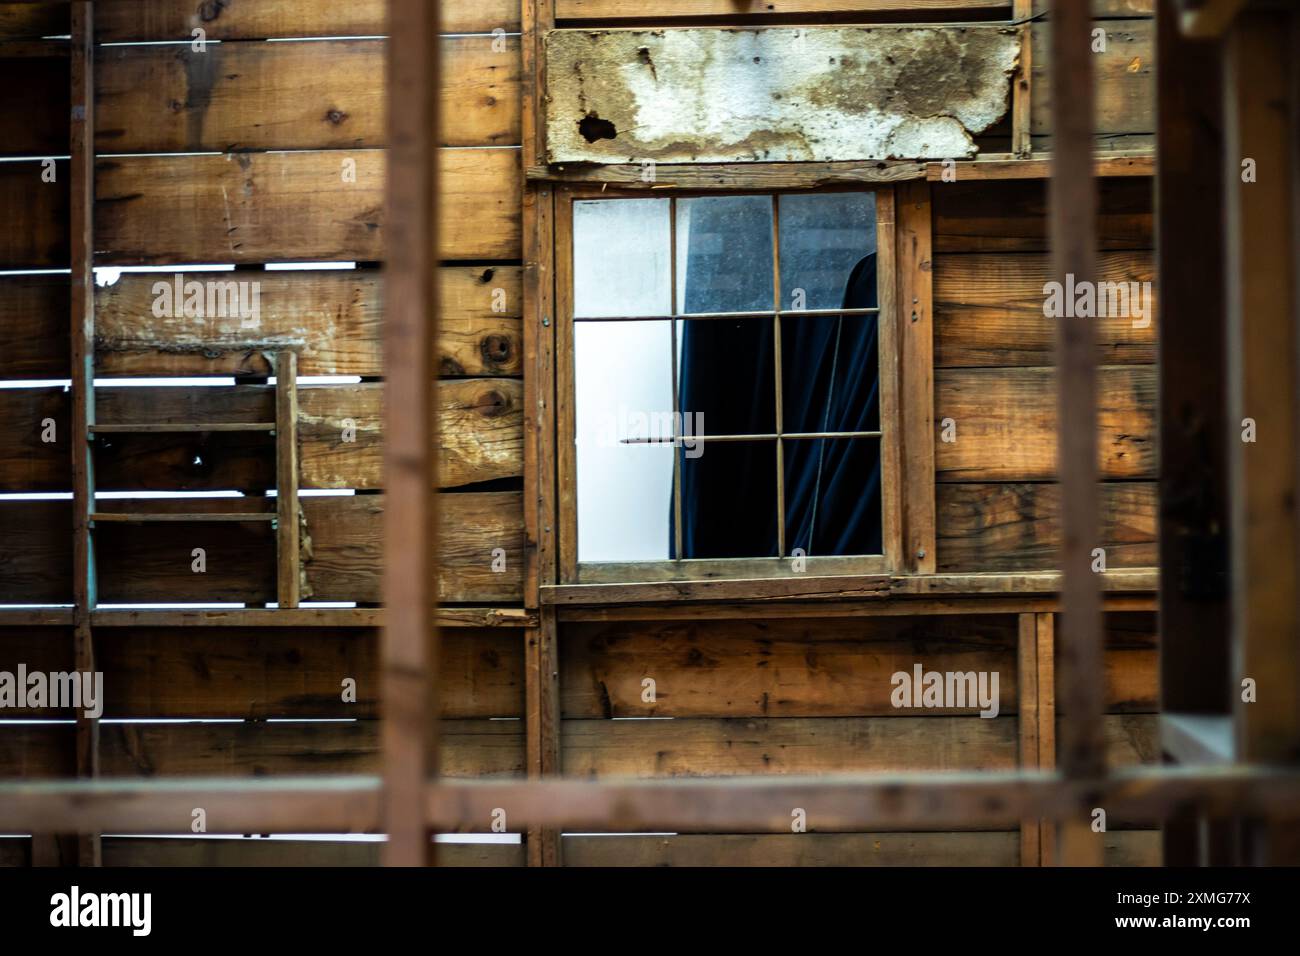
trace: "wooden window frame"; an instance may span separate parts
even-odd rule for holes
[[[893,184],[854,184],[813,188],[741,188],[727,191],[662,188],[649,193],[641,188],[622,189],[592,185],[559,186],[556,191],[554,245],[555,279],[555,433],[560,584],[647,583],[745,578],[770,579],[887,575],[905,569],[903,518],[903,417],[900,410],[900,310],[896,307],[898,286],[895,223],[896,196]],[[869,191],[875,195],[879,323],[881,496],[882,500],[882,555],[807,556],[804,572],[792,571],[792,557],[674,559],[628,562],[579,562],[577,551],[577,488],[573,279],[573,203],[585,200],[637,198],[693,198],[698,196],[775,195]],[[933,483],[931,475],[929,508],[933,513]]]

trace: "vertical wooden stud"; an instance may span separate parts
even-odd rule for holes
[[[932,215],[930,182],[919,180],[898,184],[896,197],[898,298],[896,308],[900,392],[896,422],[900,432],[902,482],[899,506],[902,514],[902,568],[911,573],[924,574],[936,572],[935,433],[934,421]]]
[[[1018,615],[1018,655],[1017,676],[1018,698],[1019,765],[1022,770],[1030,770],[1039,768],[1039,711],[1040,691],[1038,683],[1038,640],[1036,614],[1031,612]],[[1039,819],[1023,820],[1020,826],[1020,866],[1041,866],[1040,823]]]
[[[426,790],[437,766],[436,686],[438,650],[435,610],[437,595],[436,526],[437,500],[434,449],[438,447],[434,398],[438,263],[436,158],[439,139],[439,6],[418,0],[389,0],[387,205],[384,340],[386,391],[384,599],[387,609],[382,641],[384,817],[388,837],[383,856],[386,865],[417,866],[433,861],[433,845],[426,821]]]
[[[1032,101],[1032,23],[1022,22],[1033,16],[1033,0],[1013,0],[1013,20],[1018,23],[1020,46],[1017,68],[1013,83],[1012,136],[1012,152],[1019,157],[1028,157],[1032,151],[1031,125],[1032,121],[1031,105]]]
[[[559,696],[559,665],[557,641],[557,622],[554,607],[547,606],[540,609],[539,627],[526,631],[525,677],[526,681],[526,755],[530,780],[560,775],[560,738],[561,720]],[[527,832],[527,856],[529,866],[556,866],[560,864],[560,829],[534,827]]]
[[[1055,770],[1056,763],[1055,615],[1051,613],[1036,613],[1035,619],[1037,686],[1038,693],[1037,712],[1037,738],[1038,752],[1037,765],[1040,770]],[[1056,860],[1054,827],[1051,821],[1039,820],[1040,865],[1053,866]]]
[[[1102,666],[1100,579],[1091,569],[1098,535],[1097,439],[1095,319],[1072,315],[1056,319],[1056,352],[1058,387],[1058,470],[1062,506],[1062,631],[1060,649],[1063,678],[1061,691],[1066,717],[1062,730],[1061,762],[1064,773],[1072,778],[1097,779],[1106,772],[1103,734],[1104,678]],[[1053,278],[1062,284],[1092,282],[1096,274],[1096,186],[1094,176],[1094,75],[1090,45],[1091,6],[1088,0],[1056,0],[1051,6],[1051,88],[1055,127],[1050,186],[1050,240]],[[1062,821],[1062,861],[1071,865],[1098,865],[1101,860],[1101,844],[1082,818]]]
[[[94,507],[94,480],[90,428],[95,424],[93,351],[94,325],[93,220],[94,194],[94,69],[93,4],[87,0],[76,0],[71,7],[71,124],[70,131],[71,347],[72,416],[71,431],[73,494],[73,541],[74,655],[76,671],[92,674],[96,669],[91,614],[97,603],[95,558],[89,517]],[[99,770],[99,720],[85,717],[79,710],[76,720],[76,764],[78,777],[96,777]],[[82,835],[78,841],[78,858],[80,865],[100,865],[102,845],[98,835]]]
[[[277,543],[277,600],[279,608],[297,608],[300,602],[301,584],[299,500],[297,353],[288,350],[277,353],[276,364]]]

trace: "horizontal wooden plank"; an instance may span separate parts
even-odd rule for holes
[[[1044,316],[1045,284],[1055,280],[1047,253],[981,254],[941,255],[934,258],[934,343],[936,367],[992,366],[1051,366],[1054,362],[1054,335],[1058,321]],[[1156,326],[1154,313],[1099,317],[1093,323],[1097,339],[1097,363],[1104,365],[1155,363]],[[1102,253],[1098,260],[1098,282],[1139,283],[1138,292],[1143,293],[1142,283],[1150,283],[1150,308],[1156,307],[1153,254],[1146,251]],[[1144,309],[1146,300],[1137,300]]]
[[[934,252],[1047,251],[1047,188],[1044,180],[958,182],[933,186]],[[1097,248],[1104,250],[1145,250],[1153,248],[1153,181],[1144,177],[1114,177],[1098,180]]]
[[[351,841],[215,838],[211,839],[110,837],[103,841],[104,866],[182,867],[367,867],[380,865],[381,841]],[[480,867],[524,866],[526,861],[523,843],[454,843],[438,844],[437,857],[439,867]]]
[[[589,867],[666,866],[1015,866],[1019,861],[1019,833],[995,832],[923,833],[914,832],[765,834],[586,835],[565,836],[562,841],[562,858],[565,866]]]
[[[102,153],[174,152],[285,149],[377,148],[387,146],[385,115],[385,40],[328,40],[308,43],[219,43],[196,52],[191,44],[106,47],[97,54],[96,147]],[[518,145],[520,134],[519,38],[484,36],[445,38],[441,44],[443,96],[442,145],[456,147]]]
[[[1126,867],[1158,867],[1163,865],[1163,853],[1162,834],[1160,830],[1109,830],[1104,836],[1103,860],[1105,866]]]
[[[1093,65],[1095,89],[1094,125],[1098,138],[1103,141],[1128,134],[1150,134],[1154,132],[1155,68],[1154,21],[1149,19],[1127,19],[1123,20],[1096,20],[1093,25]],[[1039,22],[1032,25],[1031,131],[1036,136],[1051,134],[1053,126],[1050,74],[1051,60],[1048,23]],[[1098,50],[1097,30],[1104,30],[1104,49]]]
[[[70,502],[63,500],[0,500],[0,602],[13,604],[72,603],[71,563],[72,559],[72,516]]]
[[[360,149],[280,153],[127,157],[98,160],[96,175],[96,255],[100,264],[134,265],[227,262],[382,260],[383,253],[384,152]],[[520,250],[520,207],[519,154],[517,149],[457,149],[440,151],[441,257],[448,259],[516,259]],[[0,200],[5,199],[5,183],[0,179]]]
[[[647,622],[565,625],[561,638],[561,706],[564,717],[820,717],[934,715],[936,710],[893,708],[891,674],[902,671],[910,677],[917,662],[926,670],[999,672],[999,712],[1016,712],[1016,629],[1014,617],[984,618],[942,618],[812,619],[779,622],[745,621],[696,622],[666,625]],[[645,679],[654,680],[654,701],[643,700]],[[978,713],[980,707],[975,706],[942,711],[946,715]]]
[[[267,522],[252,524],[154,525],[105,525],[98,529],[100,603],[179,602],[267,602],[275,600],[274,536]],[[521,601],[524,537],[521,495],[516,491],[445,495],[442,506],[443,532],[440,601],[461,603],[510,604]],[[304,558],[308,587],[307,600],[380,602],[381,592],[383,496],[379,495],[304,497],[301,503],[306,522]],[[68,603],[71,592],[70,502],[64,500],[42,501],[0,500],[0,603]],[[147,506],[150,511],[244,511],[260,500],[269,511],[273,499],[153,499]],[[99,510],[138,511],[141,503],[124,499],[100,501]],[[206,571],[200,575],[191,570],[197,546],[206,550]],[[495,549],[503,551],[504,571],[492,571]]]
[[[6,56],[6,48],[0,44],[0,156],[44,156],[67,155],[69,151],[69,124],[67,120],[70,107],[69,61],[66,43],[58,41],[41,41],[36,44],[26,44],[22,57]],[[42,46],[49,46],[49,56],[38,56]],[[0,37],[8,25],[0,18]],[[13,9],[12,4],[0,5],[0,11]]]
[[[277,628],[251,628],[237,632],[217,628],[187,627],[106,628],[96,634],[96,666],[104,675],[103,718],[373,718],[380,714],[377,630],[364,628],[305,631]],[[442,642],[440,701],[443,716],[450,718],[520,717],[523,705],[523,646],[520,634],[506,629],[449,628]],[[71,665],[62,645],[37,632],[8,628],[0,645],[1,669],[14,673],[20,663],[30,672],[67,670]],[[67,710],[13,708],[14,717],[70,717]],[[355,680],[355,702],[343,701],[344,679]]]
[[[377,36],[387,34],[385,0],[351,0],[344,4],[323,4],[316,0],[246,0],[216,4],[198,3],[193,0],[98,0],[96,11],[96,38],[101,42],[165,40],[191,40],[193,29],[201,27],[209,40],[259,39],[266,38]],[[489,33],[497,27],[511,33],[519,29],[520,5],[510,0],[443,0],[440,27],[444,33]]]
[[[70,28],[69,5],[65,2],[34,2],[30,3],[0,3],[0,39],[19,39],[61,35],[68,35]]]
[[[557,0],[555,8],[557,20],[590,20],[659,19],[689,17],[753,15],[834,14],[862,14],[866,19],[872,14],[914,12],[919,8],[956,11],[974,9],[986,10],[1011,5],[997,0],[661,0],[650,12],[645,5],[629,0]]]
[[[578,777],[719,777],[753,774],[778,775],[902,771],[996,771],[1016,766],[1017,719],[1009,716],[990,719],[969,717],[797,718],[792,719],[564,720],[561,731],[563,774]],[[1117,768],[1158,761],[1159,749],[1156,715],[1109,715],[1103,718],[1109,766]]]
[[[1035,480],[1053,478],[1057,467],[1057,399],[1054,369],[1047,368],[938,369],[935,374],[935,464],[938,481]],[[1098,368],[1098,468],[1102,478],[1151,478],[1157,475],[1156,370],[1149,366]],[[956,440],[944,440],[947,433]]]
[[[1108,715],[1103,718],[1103,729],[1106,747],[1108,767],[1114,769],[1161,763],[1161,754],[1159,742],[1158,717],[1154,714],[1124,714],[1120,715]],[[1066,719],[1058,711],[1058,729],[1057,734],[1058,748],[1063,738],[1059,726],[1061,720]],[[1060,672],[1058,668],[1058,683],[1060,678]]]
[[[1006,831],[968,832],[884,832],[868,833],[601,835],[570,835],[563,838],[562,860],[568,866],[1019,866],[1019,833]],[[1104,861],[1106,866],[1159,866],[1161,857],[1159,830],[1109,830],[1105,835]]]
[[[1013,616],[804,619],[781,621],[704,621],[667,624],[646,621],[565,624],[561,639],[561,708],[565,718],[620,717],[798,717],[943,716],[978,713],[979,706],[952,709],[894,708],[891,698],[896,672],[911,676],[917,663],[926,671],[998,673],[1000,715],[1017,713],[1016,623],[1014,617]],[[1106,681],[1107,709],[1112,712],[1155,712],[1158,692],[1154,616],[1150,614],[1107,614]],[[645,679],[654,680],[654,700],[646,700]]]
[[[70,306],[70,282],[67,274],[0,276],[0,379],[9,380],[38,378],[51,379],[70,379],[69,336],[65,334]]]
[[[560,732],[563,774],[577,777],[648,776],[724,776],[754,774],[788,774],[902,770],[1004,770],[1016,766],[1016,717],[967,717],[912,717],[614,720],[564,719]]]
[[[439,599],[446,602],[509,603],[522,601],[524,552],[522,494],[515,492],[445,494],[440,500],[440,541],[442,553]],[[381,599],[382,538],[380,533],[383,499],[378,494],[346,498],[304,498],[302,502],[312,539],[313,555],[307,564],[307,579],[317,600],[353,600],[378,603]],[[501,571],[491,569],[498,557]],[[319,596],[350,594],[350,598]],[[330,502],[350,502],[342,508]]]
[[[380,772],[379,726],[376,720],[308,722],[138,723],[103,722],[100,726],[101,774],[108,777],[247,776],[376,773]],[[519,720],[447,720],[440,722],[440,774],[447,777],[521,776],[525,773],[523,723]],[[74,728],[70,723],[0,725],[0,777],[51,778],[74,775]]]
[[[1055,484],[1021,483],[940,483],[936,489],[937,562],[939,572],[1037,571],[1057,568],[1061,544],[1059,490]],[[1106,550],[1106,568],[1153,567],[1157,562],[1157,499],[1155,482],[1106,482],[1100,488],[1102,525],[1099,545]]]
[[[290,153],[137,157],[101,159],[96,163],[96,257],[101,264],[159,264],[205,262],[382,260],[382,212],[384,188],[384,156],[379,150],[351,150]]]
[[[63,388],[20,388],[0,390],[0,419],[9,424],[0,433],[0,492],[71,491],[70,415],[72,398]]]
[[[10,162],[0,163],[0,208],[6,212],[5,228],[0,231],[0,269],[41,268],[67,268],[70,262],[68,193],[71,172],[67,160],[56,160],[52,167],[43,161]]]
[[[250,425],[274,420],[275,386],[240,385],[207,387],[98,387],[95,445],[96,487],[102,491],[192,491],[237,490],[253,493],[276,488],[275,439],[270,433],[229,428],[215,431],[149,431],[189,423],[212,426]],[[299,488],[379,490],[383,485],[383,384],[300,386],[299,391]],[[522,383],[516,379],[461,379],[437,383],[440,481],[443,488],[523,476]],[[0,390],[0,417],[11,425],[0,433],[0,492],[70,491],[69,419],[71,399],[66,390],[56,387]]]
[[[1092,0],[1091,7],[1093,18],[1129,16],[1151,16],[1154,12],[1155,0]],[[1033,11],[1035,15],[1048,14],[1046,19],[1050,17],[1050,5],[1048,0],[1033,0]]]
[[[382,275],[375,269],[271,272],[234,276],[182,272],[181,282],[238,279],[258,282],[258,327],[249,329],[241,316],[153,314],[163,281],[175,286],[175,275],[124,273],[116,283],[97,289],[95,368],[103,375],[274,374],[265,352],[288,347],[298,352],[299,374],[381,376]],[[443,376],[508,376],[522,373],[521,272],[519,266],[447,266],[440,270],[439,362]],[[13,360],[15,377],[39,377],[66,366],[66,337],[53,332],[66,324],[66,280],[10,290],[0,278],[0,320],[23,321],[22,334],[29,328],[50,330],[44,338],[63,344],[61,352],[27,343],[27,334],[15,335],[19,358],[11,359],[0,352],[0,371]]]
[[[521,259],[521,227],[522,187],[519,149],[492,149],[449,149],[440,152],[439,232],[440,256],[444,259]]]
[[[437,400],[440,486],[450,488],[497,479],[523,477],[523,383],[516,379],[465,379],[439,382],[436,390]],[[383,388],[376,383],[351,386],[300,389],[300,454],[302,487],[375,489],[383,486]],[[350,442],[341,438],[349,421],[356,433]]]

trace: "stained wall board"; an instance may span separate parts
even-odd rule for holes
[[[101,603],[178,602],[266,602],[275,600],[275,548],[269,521],[255,523],[216,523],[104,524],[97,530]],[[522,600],[524,531],[521,495],[517,491],[447,494],[442,500],[443,529],[440,600],[451,603],[510,604]],[[305,497],[301,503],[306,522],[304,550],[309,599],[320,601],[381,601],[383,495]],[[71,598],[71,513],[67,500],[0,500],[0,603],[68,603]],[[148,500],[150,512],[241,512],[254,508],[259,499],[269,511],[270,498]],[[98,503],[102,510],[140,510],[140,501],[114,499]],[[200,575],[192,570],[195,547],[205,548],[206,571]],[[497,548],[504,552],[504,572],[492,571]]]
[[[357,149],[282,153],[121,157],[98,160],[96,178],[96,256],[101,265],[124,265],[314,261],[377,261],[383,258],[382,228],[385,164],[382,150]],[[441,255],[448,259],[517,259],[520,251],[520,209],[519,154],[517,149],[454,149],[441,151]],[[0,199],[4,199],[4,183],[0,179]]]
[[[381,842],[348,842],[239,839],[158,839],[121,837],[104,839],[103,852],[105,866],[268,867],[321,866],[340,867],[367,867],[380,865]],[[477,843],[456,842],[438,844],[438,862],[440,866],[465,867],[525,866],[525,849],[522,843],[483,842]]]
[[[935,159],[972,157],[977,151],[972,137],[992,127],[1007,111],[1019,42],[1014,30],[984,25],[961,28],[888,27],[700,28],[685,30],[556,30],[545,35],[547,153],[549,162],[710,162]]]
[[[911,681],[918,663],[924,672],[998,673],[999,714],[1018,712],[1015,617],[983,616],[900,617],[734,621],[567,623],[561,632],[561,711],[565,718],[933,716],[934,709],[894,707],[895,674],[902,673]],[[1108,615],[1106,662],[1107,707],[1114,712],[1154,712],[1158,693],[1154,620],[1118,622]],[[972,697],[965,708],[944,708],[945,715],[978,713],[980,706]],[[646,678],[654,680],[654,700],[644,700]]]
[[[934,418],[938,424],[951,419],[953,428],[947,441],[942,426],[935,431],[935,461],[938,481],[1039,480],[1055,477],[1057,466],[1056,388],[1053,368],[979,368],[936,370]],[[1156,381],[1154,368],[1147,366],[1120,366],[1098,368],[1098,466],[1102,478],[1153,478],[1157,475],[1158,449],[1155,415]]]
[[[68,34],[70,21],[68,4],[64,2],[43,2],[39,3],[10,3],[0,4],[0,39],[31,39]]]
[[[67,269],[70,262],[68,194],[71,170],[66,159],[50,161],[37,160],[0,163],[0,209],[4,210],[6,218],[5,228],[0,231],[0,269]]]
[[[362,720],[295,722],[104,722],[100,724],[101,774],[108,777],[249,776],[379,773],[381,762],[378,721]],[[461,778],[522,776],[525,770],[523,725],[521,720],[441,720],[440,725],[440,775]],[[72,724],[23,724],[0,728],[0,777],[53,778],[72,775]]]
[[[563,838],[563,860],[565,866],[590,867],[648,866],[1012,866],[1019,864],[1019,833],[1006,831],[994,832],[899,833],[840,833],[760,834],[574,835]]]
[[[1095,20],[1091,44],[1095,82],[1095,129],[1101,141],[1130,134],[1153,134],[1155,97],[1154,21],[1149,19]],[[1053,114],[1051,101],[1049,23],[1041,22],[1032,26],[1032,77],[1031,130],[1035,137],[1046,137],[1052,132]],[[1050,148],[1050,142],[1038,141],[1034,148]]]
[[[1044,180],[959,181],[936,184],[932,190],[935,253],[958,252],[1047,252],[1047,186]],[[1148,250],[1154,248],[1153,225],[1153,181],[1144,177],[1117,177],[1098,180],[1098,247],[1102,250]]]
[[[1055,484],[1032,482],[998,483],[939,483],[936,488],[937,563],[940,573],[1050,570],[1058,567],[1061,544],[1059,488]],[[1104,482],[1100,489],[1102,522],[1099,545],[1105,549],[1107,568],[1154,567],[1157,560],[1157,498],[1155,481]]]
[[[208,40],[281,38],[378,36],[386,34],[386,0],[350,0],[346,3],[322,3],[318,0],[224,0],[220,4],[200,3],[196,0],[96,0],[96,39],[102,42],[165,40],[191,40],[194,28],[202,28]],[[445,0],[441,4],[440,30],[445,33],[491,33],[495,28],[517,33],[520,21],[520,5],[512,0]]]
[[[852,866],[913,866],[972,867],[1017,866],[1020,861],[1020,833],[1004,831],[1000,832],[920,833],[914,832],[767,834],[565,835],[562,856],[565,866]],[[1160,835],[1158,831],[1110,831],[1105,834],[1105,866],[1160,866]]]
[[[178,152],[283,149],[370,148],[386,146],[385,40],[327,40],[301,43],[222,42],[197,51],[190,44],[105,47],[98,52],[96,64],[97,97],[96,146],[100,153]],[[520,54],[518,37],[483,36],[444,38],[441,45],[443,85],[442,145],[459,147],[517,145],[520,138]]]
[[[97,432],[93,444],[97,488],[102,491],[242,491],[256,494],[277,487],[274,437],[268,432],[212,431],[208,432],[129,433]],[[298,388],[299,488],[382,490],[383,486],[383,384],[365,383],[354,385],[309,385]],[[523,394],[519,379],[460,379],[439,382],[436,392],[439,423],[439,486],[451,488],[523,475]],[[0,434],[0,492],[70,491],[69,417],[72,397],[62,387],[0,389],[0,415],[11,426]],[[240,385],[204,387],[97,387],[97,422],[102,426],[222,425],[267,423],[275,421],[275,386]]]
[[[383,375],[381,342],[383,281],[379,271],[364,269],[257,273],[259,316],[254,329],[240,316],[204,314],[154,314],[160,283],[175,285],[175,275],[123,274],[115,284],[97,288],[96,343],[97,372],[107,375],[272,374],[264,351],[290,347],[299,354],[299,375]],[[439,360],[442,376],[509,376],[522,374],[521,269],[517,266],[446,266],[440,270]],[[20,314],[22,300],[9,304],[18,293],[7,294],[5,282],[0,279],[0,318]],[[237,278],[206,273],[181,273],[181,284]],[[47,290],[48,305],[37,312],[41,317],[57,313],[58,290]],[[33,368],[33,376],[47,368],[30,358],[19,368]]]
[[[564,720],[561,731],[563,773],[580,777],[692,777],[764,774],[783,775],[829,773],[941,770],[1010,770],[1017,762],[1017,719],[1013,717],[912,717],[625,720]],[[1116,767],[1148,762],[1159,749],[1155,715],[1111,715],[1104,718],[1110,764]]]
[[[65,156],[69,154],[68,121],[70,106],[69,59],[66,41],[47,41],[36,45],[26,44],[23,56],[6,56],[6,47],[0,43],[0,156]],[[12,5],[1,5],[0,10],[0,38],[5,28],[4,11],[13,9]],[[49,56],[36,55],[44,47],[49,47]]]
[[[1053,280],[1047,253],[974,253],[963,255],[941,255],[934,258],[934,346],[936,367],[1003,366],[1051,366],[1054,362],[1054,335],[1057,322],[1044,314],[1044,285]],[[1153,254],[1147,251],[1101,253],[1097,282],[1126,283],[1130,313],[1096,318],[1095,323],[1098,365],[1147,364],[1155,363],[1156,321],[1151,309],[1157,308]],[[1144,312],[1139,316],[1130,310],[1135,299]]]
[[[233,719],[297,718],[368,719],[380,716],[378,631],[365,628],[332,628],[306,632],[288,627],[257,628],[151,627],[98,628],[96,635],[97,669],[103,673],[103,718],[190,718]],[[521,717],[524,703],[523,650],[518,634],[505,629],[448,628],[441,652],[440,713],[449,719]],[[63,650],[37,629],[5,629],[0,644],[0,660],[11,674],[24,663],[28,673],[64,671],[72,666]],[[32,707],[12,709],[15,717],[70,718],[71,711]],[[355,702],[343,700],[344,679],[355,680]]]

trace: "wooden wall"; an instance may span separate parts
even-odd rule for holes
[[[385,3],[377,0],[338,5],[291,0],[223,5],[202,22],[210,43],[200,52],[189,41],[194,3],[176,1],[96,2],[96,62],[96,266],[168,266],[186,278],[260,282],[260,323],[250,331],[238,318],[155,317],[153,284],[174,274],[130,273],[96,291],[96,405],[99,424],[273,422],[276,398],[267,354],[282,347],[299,351],[299,376],[360,376],[354,385],[304,381],[299,390],[300,489],[337,493],[302,498],[306,602],[380,601],[384,368],[381,349],[385,115]],[[439,389],[444,535],[440,598],[449,605],[508,608],[523,604],[520,53],[517,3],[446,3],[444,148],[437,159],[444,175]],[[139,626],[95,627],[95,645],[108,696],[99,744],[103,776],[378,772],[378,631],[372,627],[150,625],[146,616]],[[241,602],[256,607],[276,599],[275,536],[268,523],[104,525],[96,530],[101,604]],[[150,501],[147,511],[274,511],[275,443],[266,433],[206,432],[197,434],[102,434],[95,443],[96,484],[101,492],[238,492],[246,497]],[[442,640],[443,772],[457,777],[523,773],[523,632],[516,628],[448,627]],[[13,157],[68,154],[67,41],[16,38],[68,32],[66,6],[3,9],[0,43],[0,150]],[[0,499],[0,604],[67,604],[72,598],[71,502]],[[0,389],[0,494],[70,492],[69,393],[60,385]],[[66,380],[69,376],[69,291],[67,274],[0,276],[0,381]],[[59,160],[57,184],[41,184],[39,160],[0,164],[0,204],[10,220],[0,239],[0,270],[68,268],[67,162]],[[375,862],[374,844],[318,845],[109,840],[106,863]],[[72,773],[72,724],[0,725],[0,776],[44,777]],[[69,668],[72,643],[67,629],[4,626],[0,617],[0,670]],[[523,847],[517,843],[453,849],[452,860],[518,864]],[[116,378],[235,376],[234,385],[114,386]],[[265,271],[267,263],[356,263],[357,268]],[[100,511],[145,511],[137,500],[99,501]],[[235,273],[203,273],[187,266],[235,263]],[[207,572],[192,573],[193,547],[206,549]],[[59,441],[41,442],[41,421],[54,420]],[[343,701],[344,680],[356,681],[356,703]],[[497,549],[504,551],[504,572],[491,567]]]
[[[1045,316],[1043,286],[1050,276],[1046,238],[1046,186],[1043,180],[937,183],[933,184],[935,357],[937,561],[940,572],[1044,570],[1053,567],[1060,541],[1055,473],[1055,385],[1052,367],[1053,321]],[[1139,329],[1130,317],[1098,319],[1099,469],[1104,482],[1102,542],[1107,568],[1152,567],[1156,562],[1156,488],[1158,453],[1155,411],[1155,322]],[[1153,282],[1152,184],[1145,176],[1104,180],[1100,184],[1100,281]],[[944,419],[954,425],[945,441]]]
[[[206,22],[206,52],[182,43],[97,48],[96,265],[237,264],[233,279],[261,282],[261,324],[253,338],[238,320],[154,318],[151,274],[127,274],[96,292],[95,365],[99,422],[262,422],[275,408],[266,351],[293,346],[302,376],[360,376],[359,384],[304,383],[299,392],[301,489],[357,493],[304,498],[307,601],[379,601],[383,372],[380,342],[385,130],[382,1],[265,0],[225,6]],[[1012,768],[1022,761],[1017,609],[1012,601],[995,613],[697,617],[650,607],[634,619],[559,621],[559,748],[561,772],[584,777]],[[443,545],[442,601],[465,608],[537,608],[538,592],[526,592],[525,471],[521,17],[517,1],[445,2],[445,83],[439,396]],[[935,441],[939,573],[1050,570],[1057,545],[1050,326],[1041,309],[1047,262],[1043,181],[933,183],[934,417],[956,422],[957,442]],[[376,772],[378,635],[373,626],[227,626],[134,622],[94,629],[107,695],[100,749],[104,776]],[[56,161],[57,182],[43,185],[39,157],[67,155],[66,43],[66,9],[52,4],[0,8],[0,153],[26,159],[0,165],[0,271],[69,267],[67,161]],[[1020,830],[849,834],[821,831],[812,817],[808,832],[566,836],[559,841],[564,864],[1017,864],[1023,859]],[[267,525],[116,526],[99,530],[101,602],[266,602],[275,600],[275,540]],[[534,629],[476,626],[442,630],[442,771],[453,776],[522,775],[528,767],[525,646]],[[1102,458],[1108,567],[1155,565],[1154,331],[1116,320],[1101,327]],[[151,504],[151,510],[273,509],[274,443],[265,434],[105,435],[96,444],[97,487],[111,491],[238,491],[250,497]],[[560,26],[1009,19],[1010,3],[959,0],[922,6],[861,0],[670,0],[653,10],[626,0],[557,0]],[[0,499],[0,604],[67,604],[73,591],[69,501]],[[70,491],[69,394],[59,385],[0,390],[0,495]],[[70,375],[67,274],[0,276],[0,381],[65,381]],[[1155,760],[1157,692],[1153,614],[1108,615],[1108,738],[1113,765]],[[1111,39],[1100,73],[1104,136],[1117,148],[1142,147],[1151,127],[1149,1],[1106,0],[1095,8]],[[374,843],[105,839],[107,864],[374,864]],[[891,708],[889,675],[917,662],[933,670],[998,670],[1002,687],[998,718]],[[1101,231],[1105,279],[1152,279],[1150,180],[1135,178],[1103,182]],[[191,40],[192,0],[98,0],[98,40],[107,45]],[[72,724],[0,724],[0,776],[49,777],[73,772]],[[71,668],[71,629],[6,622],[0,609],[0,670]],[[1157,861],[1155,834],[1121,827],[1105,837],[1109,863]],[[521,844],[451,845],[445,863],[521,865]],[[234,386],[114,387],[114,377],[236,376]],[[1050,147],[1050,107],[1036,82],[1031,116],[1034,147]],[[358,269],[264,272],[265,262],[357,262]],[[28,841],[0,840],[0,863],[29,863]],[[1046,66],[1042,24],[1033,25],[1034,77]],[[207,548],[208,572],[191,573],[190,550]],[[1010,121],[981,145],[1005,150]],[[357,702],[341,701],[343,679],[356,679]],[[58,424],[59,442],[40,441],[44,420]],[[505,572],[491,570],[494,548],[505,550]],[[342,442],[344,419],[356,424],[356,441]],[[656,700],[642,700],[644,679],[655,680]],[[49,721],[67,714],[6,714]]]

